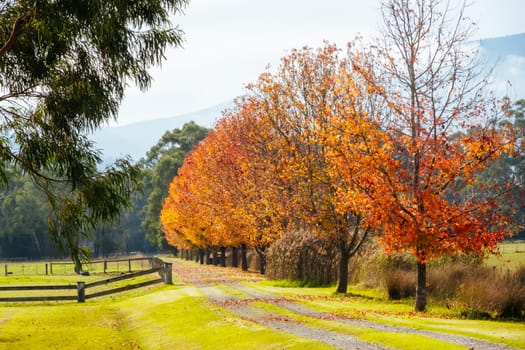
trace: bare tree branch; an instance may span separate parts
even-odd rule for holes
[[[23,32],[25,28],[25,26],[32,16],[32,11],[28,11],[18,17],[14,23],[9,39],[5,43],[0,50],[0,57],[3,57],[12,47],[18,38]]]

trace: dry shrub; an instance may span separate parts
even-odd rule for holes
[[[427,290],[429,298],[434,302],[458,309],[465,316],[471,318],[487,318],[492,317],[525,319],[525,265],[513,271],[504,271],[485,266],[482,259],[474,255],[459,255],[450,257],[444,257],[430,262],[427,271]],[[385,257],[379,245],[371,241],[359,255],[352,259],[350,282],[372,288],[383,287],[391,300],[415,296],[416,284],[416,260],[409,254],[393,254]]]
[[[398,300],[414,296],[416,289],[416,276],[414,272],[409,271],[397,268],[390,268],[383,270],[384,285],[388,294],[389,300]]]
[[[521,319],[525,318],[525,265],[514,271],[510,271],[502,272],[497,270],[491,271],[483,277],[479,276],[468,278],[458,291],[456,298],[457,302],[465,309],[464,315],[467,316],[480,314],[500,318],[514,318]]]
[[[338,257],[338,253],[337,249],[329,240],[320,238],[307,231],[293,231],[285,234],[277,241],[272,246],[268,251],[267,258],[267,276],[272,279],[285,279],[302,281],[311,285],[325,285],[333,283],[337,280],[338,273],[337,269]]]
[[[412,255],[397,253],[381,257],[376,261],[381,268],[381,274],[383,281],[383,285],[387,293],[390,300],[397,300],[415,296],[416,286],[416,275],[415,273],[416,261]]]
[[[492,269],[483,266],[476,262],[469,261],[468,259],[464,260],[453,259],[439,264],[432,264],[429,268],[427,274],[427,290],[429,295],[432,299],[437,301],[448,302],[455,297],[459,289],[467,283],[485,278],[490,273]]]

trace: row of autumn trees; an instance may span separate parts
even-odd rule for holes
[[[472,29],[461,8],[450,9],[447,2],[424,0],[389,0],[380,4],[383,17],[382,38],[365,47],[358,39],[342,51],[329,44],[318,50],[309,49],[295,50],[285,57],[276,71],[263,73],[255,83],[247,86],[247,93],[236,100],[235,107],[225,113],[214,129],[187,157],[171,185],[161,213],[161,220],[168,243],[182,248],[250,245],[260,254],[263,272],[265,252],[281,235],[294,230],[307,230],[332,241],[340,249],[338,292],[346,292],[349,260],[371,233],[377,234],[386,251],[410,252],[416,257],[418,278],[415,310],[422,311],[426,306],[426,269],[428,261],[444,255],[492,252],[507,232],[507,217],[501,213],[496,194],[500,193],[490,183],[479,181],[479,174],[502,155],[516,150],[510,123],[500,123],[508,114],[508,106],[485,93],[486,81],[475,57],[465,46]]]

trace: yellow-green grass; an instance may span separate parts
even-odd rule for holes
[[[102,304],[84,305],[71,304],[67,305],[11,307],[7,308],[0,308],[0,349],[30,349],[34,350],[45,349],[138,349],[136,340],[130,337],[128,333],[122,329],[121,317],[115,309],[107,305]]]
[[[274,287],[268,281],[266,283],[250,284],[250,286],[262,291],[291,298],[298,302],[315,310],[324,312],[335,313],[355,318],[364,319],[379,323],[408,327],[416,329],[435,331],[468,336],[487,341],[504,343],[513,347],[525,349],[525,323],[521,323],[459,319],[456,312],[442,307],[429,306],[427,312],[423,314],[413,313],[413,300],[389,301],[382,298],[380,292],[370,292],[364,297],[359,295],[360,288],[349,286],[349,291],[353,293],[348,296],[330,294],[329,288],[310,288],[309,289]]]
[[[229,296],[232,296],[241,299],[245,299],[249,298],[248,294],[245,293],[234,287],[223,284],[216,284],[218,285],[213,286]]]
[[[489,266],[494,266],[498,268],[507,269],[513,270],[521,266],[525,266],[525,241],[508,241],[503,243],[499,245],[500,255],[492,255],[487,258],[486,263]]]
[[[261,302],[253,302],[252,306],[268,311],[274,314],[282,315],[316,328],[351,335],[362,341],[384,345],[388,347],[407,350],[428,349],[466,349],[464,347],[420,335],[412,334],[381,331],[362,326],[347,324],[340,322],[313,318],[296,314],[288,310],[272,304]]]
[[[88,349],[92,350],[107,349],[212,349],[223,348],[248,349],[334,349],[329,345],[266,328],[241,319],[226,311],[213,305],[194,287],[161,286],[141,296],[77,304],[76,303],[32,306],[0,306],[0,349]]]
[[[525,324],[521,322],[501,322],[495,321],[473,320],[453,319],[409,316],[399,317],[384,317],[372,316],[367,319],[375,322],[408,327],[416,329],[426,330],[461,335],[497,343],[503,343],[516,348],[525,349]]]
[[[283,280],[265,280],[260,282],[244,282],[243,284],[259,291],[282,296],[310,295],[319,296],[330,296],[334,294],[335,288],[334,286],[318,287],[307,288],[295,286],[295,284],[293,281]]]
[[[243,284],[259,290],[262,292],[266,292],[283,296],[296,296],[300,295],[305,296],[311,295],[320,296],[337,296],[335,285],[319,287],[311,287],[305,288],[296,285],[295,281],[283,280],[266,280],[256,283],[246,282]],[[364,288],[358,285],[348,285],[346,296],[358,296],[364,298],[376,300],[377,299],[384,299],[386,295],[384,290],[377,288]],[[342,297],[346,295],[340,294]]]
[[[272,330],[241,319],[231,313],[212,304],[194,287],[184,287],[177,289],[169,288],[160,293],[152,294],[122,302],[118,304],[128,328],[146,349],[170,349],[175,345],[182,349],[218,349],[222,348],[245,349],[334,349],[330,345]]]
[[[357,286],[348,286],[348,294],[335,294],[335,287],[303,288],[289,288],[272,286],[270,282],[264,283],[246,283],[252,288],[278,296],[282,296],[294,299],[303,303],[311,303],[313,304],[320,303],[324,306],[322,311],[338,311],[351,305],[352,309],[357,315],[365,311],[369,311],[397,313],[410,313],[413,309],[413,304],[411,300],[407,299],[396,301],[389,301],[385,299],[384,292],[377,289],[364,289]],[[434,313],[442,311],[452,315],[452,311],[437,309],[429,309],[429,312]]]
[[[397,326],[401,326],[424,330],[436,331],[453,334],[463,335],[487,341],[504,343],[513,347],[525,349],[525,324],[516,322],[507,322],[476,320],[468,320],[446,317],[435,317],[431,312],[423,314],[416,314],[408,309],[409,305],[403,307],[401,303],[396,303],[389,307],[384,303],[382,307],[374,306],[367,301],[361,301],[355,298],[347,301],[325,300],[306,300],[301,303],[318,311],[332,312],[354,318],[360,318],[379,323]]]

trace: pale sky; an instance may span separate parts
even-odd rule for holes
[[[128,88],[125,99],[121,107],[118,124],[122,125],[152,119],[166,118],[196,111],[229,101],[243,93],[243,88],[247,83],[254,82],[267,65],[277,66],[280,58],[286,55],[291,49],[305,46],[320,47],[325,39],[342,47],[358,34],[372,38],[380,21],[377,0],[191,0],[183,16],[176,17],[173,21],[185,31],[185,48],[168,50],[166,54],[167,59],[161,68],[152,70],[154,80],[150,89],[145,94],[132,87]],[[525,32],[524,0],[473,0],[473,4],[467,10],[467,15],[479,25],[475,38],[489,38]],[[453,4],[460,0],[451,0]]]

